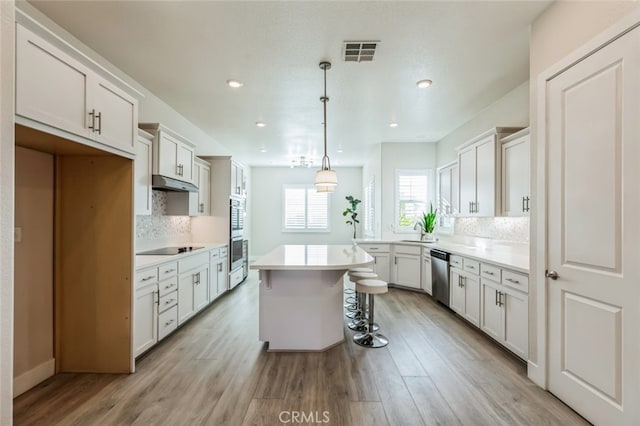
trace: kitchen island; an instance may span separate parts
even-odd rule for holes
[[[356,245],[282,245],[258,259],[249,267],[259,270],[259,337],[260,341],[269,342],[269,351],[322,351],[344,341],[343,311],[343,282],[346,271],[352,268],[370,266],[373,262],[374,258]]]

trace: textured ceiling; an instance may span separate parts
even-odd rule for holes
[[[322,107],[323,75],[318,65],[321,60],[330,60],[334,66],[328,72],[328,144],[332,165],[363,165],[368,146],[382,142],[435,142],[529,78],[529,24],[550,4],[545,1],[399,2],[303,1],[299,2],[191,1],[34,1],[33,5],[189,119],[245,162],[255,165],[287,164],[303,155],[318,163],[322,153]],[[374,62],[342,62],[342,45],[344,40],[380,40]],[[415,82],[427,78],[435,82],[429,89],[417,90]],[[234,90],[225,85],[228,79],[241,80],[245,86]],[[265,121],[266,128],[255,127],[256,121]],[[399,124],[395,129],[388,126],[393,120]]]

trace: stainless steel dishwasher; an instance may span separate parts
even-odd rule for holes
[[[430,253],[431,257],[432,287],[433,297],[439,302],[448,307],[450,298],[449,275],[449,253],[436,249],[431,249]]]

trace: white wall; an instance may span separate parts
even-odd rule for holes
[[[438,142],[437,147],[437,165],[441,166],[457,160],[457,155],[456,148],[465,142],[494,127],[525,127],[529,126],[529,82],[527,81],[512,90],[503,97],[490,105],[473,118],[450,133]]]
[[[338,186],[336,191],[330,194],[330,233],[308,233],[282,232],[283,202],[282,198],[283,184],[313,184],[317,168],[254,167],[251,170],[251,190],[249,196],[252,207],[250,218],[252,231],[251,256],[261,256],[279,245],[286,244],[351,244],[353,228],[346,224],[342,213],[349,205],[345,197],[350,194],[362,201],[362,168],[356,167],[335,168],[338,176]],[[361,204],[357,210],[361,214]]]
[[[382,157],[382,144],[376,144],[371,150],[363,169],[363,181],[362,185],[364,189],[373,178],[374,184],[374,201],[373,206],[375,215],[373,224],[374,234],[366,237],[381,238],[382,213],[382,162],[381,164]]]
[[[436,188],[435,184],[436,178],[435,172],[436,166],[436,143],[383,143],[381,147],[381,225],[382,223],[381,235],[382,239],[394,239],[407,238],[407,234],[396,233],[393,228],[395,212],[395,175],[396,169],[432,169],[429,192],[432,203],[436,206]],[[415,231],[416,236],[419,236],[419,231]]]
[[[532,161],[531,174],[533,207],[531,211],[531,243],[529,299],[530,303],[529,323],[530,327],[530,360],[529,377],[541,385],[545,386],[545,345],[544,320],[545,304],[544,295],[538,297],[537,290],[540,284],[544,285],[545,278],[537,272],[545,261],[544,241],[540,237],[544,232],[544,223],[545,211],[536,202],[540,188],[544,185],[543,177],[546,166],[543,158],[538,158],[541,137],[537,134],[537,110],[539,102],[537,80],[541,73],[621,19],[640,8],[640,3],[623,1],[604,1],[600,2],[554,2],[532,24],[530,36],[530,77],[531,81],[530,94],[531,151]]]
[[[16,242],[14,248],[15,261],[14,294],[14,376],[18,377],[46,364],[51,364],[54,356],[53,349],[53,267],[54,245],[53,241],[54,227],[54,159],[53,155],[19,147],[15,149],[15,226],[22,228],[22,242]],[[37,384],[31,381],[25,385],[30,386]],[[37,382],[44,377],[37,377]]]
[[[0,425],[10,425],[12,417],[13,356],[13,268],[14,258],[13,254],[14,170],[14,108],[13,104],[14,96],[14,4],[12,0],[0,1],[0,254],[0,414]]]

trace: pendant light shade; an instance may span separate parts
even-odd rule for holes
[[[329,157],[327,155],[327,122],[326,105],[329,100],[326,93],[326,71],[332,67],[330,62],[322,61],[319,65],[324,72],[324,95],[320,99],[323,103],[324,119],[323,123],[324,131],[324,152],[321,169],[316,172],[315,183],[317,193],[318,192],[334,192],[337,186],[337,173],[331,169]]]

